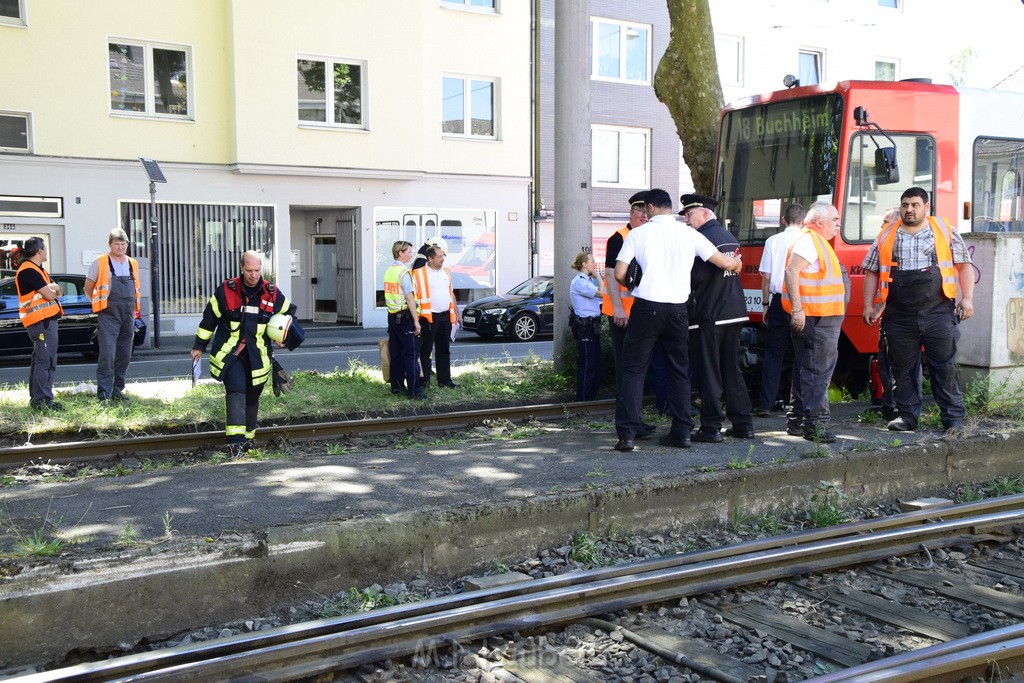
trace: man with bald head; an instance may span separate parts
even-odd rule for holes
[[[296,308],[274,284],[266,282],[262,276],[262,256],[256,251],[245,251],[240,259],[241,276],[224,281],[217,289],[205,308],[195,339],[191,355],[194,361],[199,359],[213,340],[210,356],[210,371],[212,376],[223,383],[226,391],[226,434],[229,452],[234,456],[244,455],[252,446],[256,428],[260,395],[272,374],[272,350],[266,332],[270,317],[278,313],[293,315]]]

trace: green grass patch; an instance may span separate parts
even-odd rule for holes
[[[60,394],[63,412],[35,412],[20,398],[0,395],[0,434],[28,435],[29,440],[38,435],[86,437],[117,439],[156,433],[180,431],[185,424],[190,432],[197,426],[212,430],[222,429],[225,407],[222,385],[207,383],[190,389],[185,398],[137,397],[124,403],[99,404],[93,394]],[[391,395],[389,384],[384,383],[379,369],[353,360],[347,368],[325,373],[313,371],[293,372],[294,390],[280,397],[274,397],[268,388],[261,398],[259,419],[261,424],[299,420],[350,419],[399,414],[409,409],[411,404],[407,397]],[[459,368],[457,391],[430,389],[422,407],[435,411],[461,409],[468,403],[485,404],[532,397],[538,399],[565,400],[574,382],[555,376],[551,361],[532,355],[514,363],[509,360],[482,360]],[[514,430],[508,438],[522,438],[535,433],[531,428]]]

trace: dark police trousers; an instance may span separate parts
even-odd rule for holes
[[[596,316],[592,318],[577,318],[579,324],[573,328],[573,332],[577,345],[576,401],[591,401],[596,399],[602,372],[602,353],[599,327],[601,316]]]
[[[792,346],[790,322],[790,317],[783,309],[781,303],[781,294],[772,294],[768,311],[765,317],[765,348],[762,369],[761,384],[758,403],[761,410],[771,411],[778,399],[779,388],[785,371],[784,365],[787,352]],[[790,393],[789,388],[784,386],[783,402],[788,404]]]
[[[921,412],[918,367],[921,362],[921,347],[924,346],[924,360],[928,367],[933,395],[939,408],[943,425],[947,427],[954,421],[963,419],[966,413],[956,366],[956,350],[960,332],[955,316],[955,301],[946,298],[941,288],[941,273],[937,265],[929,269],[918,271],[894,271],[882,323],[887,340],[888,358],[894,381],[893,395],[898,416],[916,427]]]
[[[700,427],[706,431],[720,431],[724,417],[728,415],[733,427],[743,432],[752,426],[750,397],[739,364],[739,337],[742,323],[716,325],[712,320],[698,324],[698,328],[692,331],[690,354],[694,373],[697,378],[701,400]],[[726,407],[725,415],[722,410],[723,399]]]
[[[688,352],[688,316],[686,304],[661,303],[635,298],[625,336],[622,386],[617,398],[615,423],[617,436],[622,440],[633,440],[641,425],[641,412],[644,380],[655,344],[660,341],[664,350],[667,381],[667,402],[672,421],[670,432],[674,435],[688,438],[693,426],[690,410],[690,388]]]
[[[419,349],[418,338],[415,334],[412,318],[408,310],[388,314],[389,353],[391,362],[390,371],[390,382],[393,393],[407,392],[409,396],[415,396],[420,392],[419,379],[420,372],[419,363]]]

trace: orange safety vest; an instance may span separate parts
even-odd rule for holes
[[[24,293],[20,290],[20,282],[16,274],[16,282],[19,304],[19,316],[23,325],[27,328],[32,325],[62,313],[63,309],[57,300],[46,300],[37,289]],[[25,269],[35,269],[41,274],[46,283],[52,283],[51,279],[46,271],[31,261],[25,260],[19,268],[18,273]]]
[[[423,267],[412,270],[413,283],[419,309],[419,317],[432,323],[431,297],[427,272],[428,266]],[[447,268],[443,267],[449,278],[449,310],[450,320],[453,324],[456,320],[456,314],[453,289],[450,272]]]
[[[819,233],[804,227],[800,232],[810,235],[817,251],[819,270],[814,273],[801,272],[799,276],[799,291],[805,315],[811,317],[841,316],[845,314],[846,300],[846,288],[840,263],[830,244]],[[792,314],[793,307],[784,278],[782,297],[782,306],[785,312]],[[788,265],[796,239],[787,252],[786,263]]]
[[[951,246],[953,229],[944,219],[942,227],[934,216],[929,216],[928,221],[934,236],[937,264],[940,270],[943,292],[948,299],[956,300],[957,284],[957,272],[953,259]],[[898,220],[888,226],[878,237],[879,268],[879,291],[876,295],[875,303],[886,302],[889,292],[889,287],[892,280],[892,269],[895,264],[892,257],[897,230],[902,224],[902,220]]]
[[[634,299],[627,288],[619,284],[620,299],[627,316],[629,316]],[[601,308],[602,315],[614,316],[614,307],[607,290],[603,296]],[[627,225],[616,232],[622,237],[623,241],[629,233],[631,228]]]
[[[97,313],[107,308],[110,291],[111,267],[111,256],[107,255],[98,259],[98,273],[92,294],[92,310]],[[140,282],[138,270],[138,264],[135,259],[128,257],[135,290],[135,313],[141,312],[141,297]]]

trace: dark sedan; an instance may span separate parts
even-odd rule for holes
[[[502,296],[493,296],[480,299],[466,306],[462,313],[463,328],[484,337],[492,337],[496,335],[507,335],[519,341],[529,341],[539,334],[551,334],[553,330],[553,310],[554,282],[552,276],[538,276],[519,284]]]
[[[59,353],[75,352],[95,355],[98,351],[93,335],[97,326],[97,314],[93,313],[87,296],[84,291],[85,276],[74,274],[51,274],[51,278],[60,285],[63,293],[59,300],[64,310],[59,327]],[[17,291],[14,277],[0,278],[0,356],[32,354],[32,345],[19,317]],[[137,321],[136,326],[135,345],[141,343],[145,336],[144,326]]]

